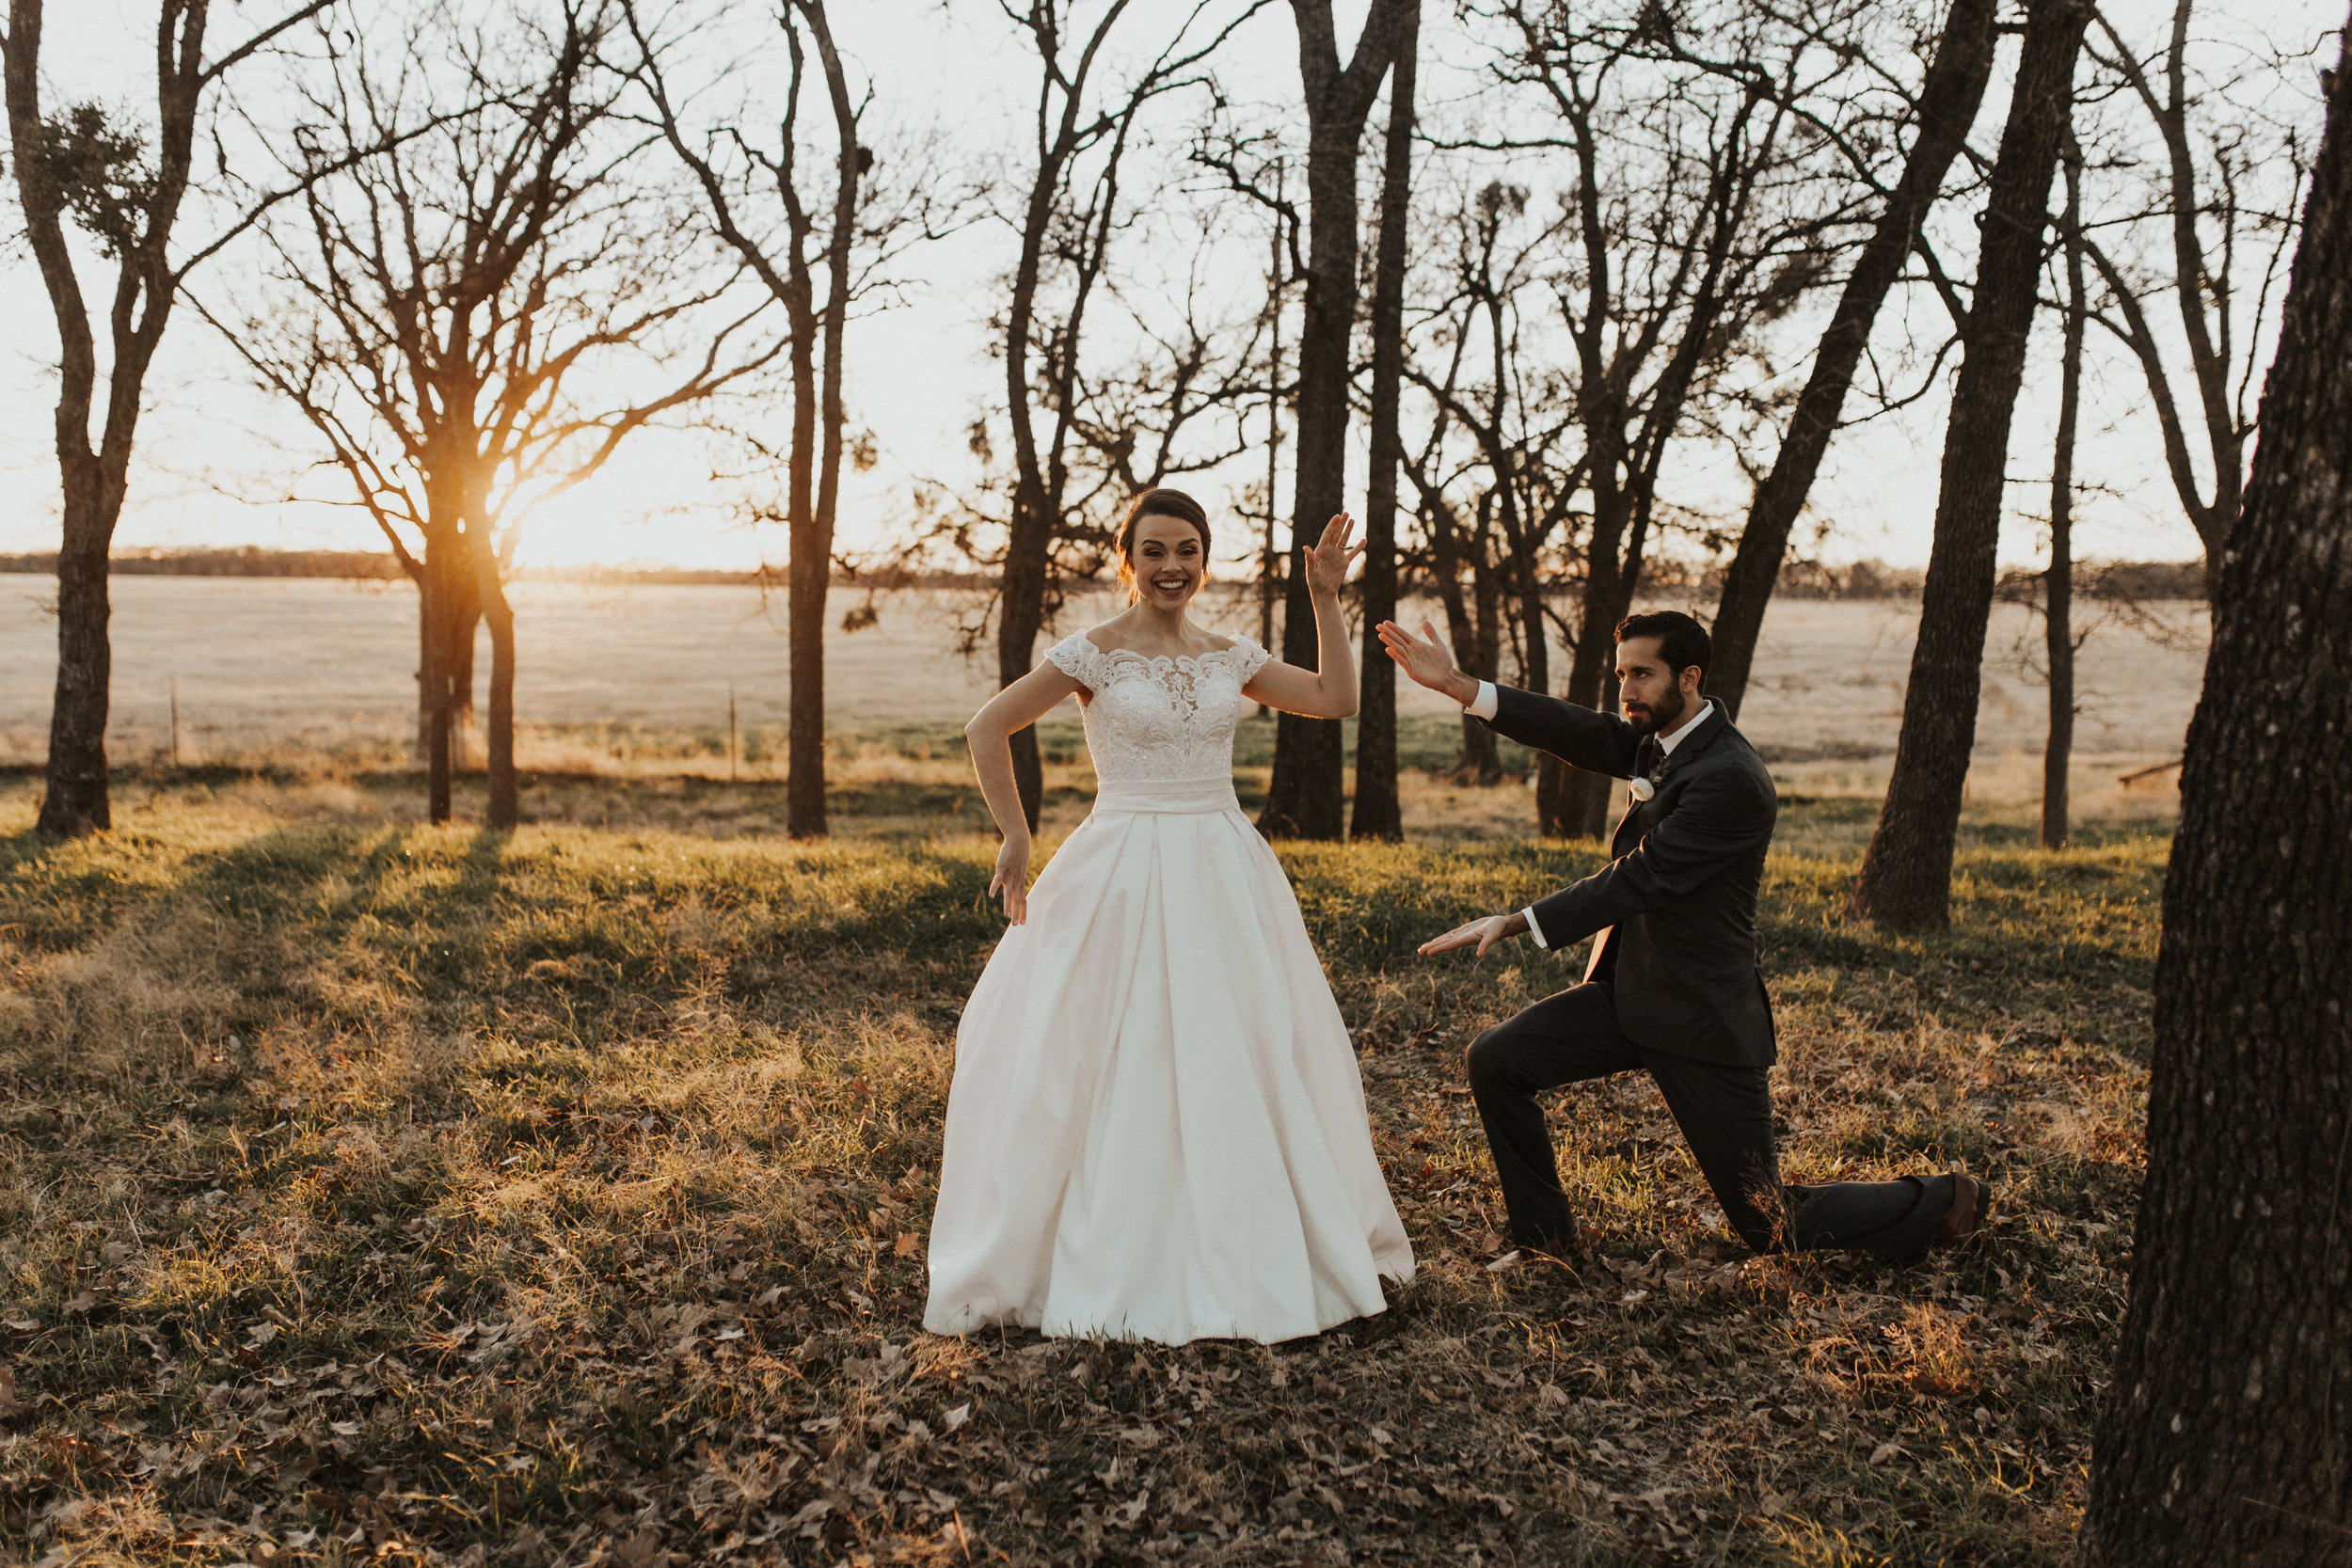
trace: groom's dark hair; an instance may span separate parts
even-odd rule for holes
[[[1694,666],[1700,670],[1702,688],[1711,661],[1711,640],[1706,628],[1694,618],[1680,611],[1660,610],[1626,615],[1615,626],[1615,640],[1620,643],[1634,638],[1655,638],[1660,641],[1661,657],[1677,680],[1681,670]]]

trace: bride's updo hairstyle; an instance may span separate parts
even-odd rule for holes
[[[1135,574],[1133,553],[1137,527],[1142,519],[1155,515],[1172,516],[1189,523],[1200,535],[1204,571],[1211,549],[1211,530],[1205,511],[1190,495],[1171,488],[1155,488],[1139,495],[1131,504],[1117,539],[1119,578],[1127,591],[1131,603],[1140,601],[1143,593]]]

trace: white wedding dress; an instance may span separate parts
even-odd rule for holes
[[[1232,784],[1232,740],[1246,684],[1270,656],[1247,640],[1194,659],[1102,652],[1083,633],[1057,644],[1046,657],[1090,689],[1083,723],[1099,779],[1095,806],[1034,883],[1025,924],[1006,931],[961,1015],[930,1249],[927,1329],[952,1334],[1003,1324],[1060,1336],[1184,1342],[1202,1338],[1292,1339],[1383,1309],[1381,1278],[1410,1279],[1412,1253],[1372,1148],[1361,1081],[1346,1032],[1282,868],[1239,809]]]

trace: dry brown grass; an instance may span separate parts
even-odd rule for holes
[[[511,838],[396,820],[366,780],[135,788],[109,839],[64,846],[31,839],[28,790],[1,796],[0,1031],[0,1559],[78,1563],[890,1561],[2054,1563],[2064,1550],[2121,1289],[2137,1135],[2162,835],[2119,824],[2054,857],[1983,812],[1969,829],[1951,937],[1894,942],[1847,928],[1835,912],[1870,815],[1859,801],[1792,807],[1768,899],[1791,1175],[1916,1170],[1959,1157],[2000,1184],[2005,1217],[1984,1252],[1901,1269],[1857,1259],[1750,1259],[1723,1233],[1653,1091],[1625,1080],[1560,1098],[1564,1171],[1603,1245],[1585,1272],[1486,1270],[1500,1217],[1457,1056],[1482,1024],[1561,982],[1560,968],[1525,953],[1441,967],[1409,956],[1424,932],[1592,865],[1589,849],[1494,838],[1283,852],[1363,1055],[1377,1138],[1423,1269],[1386,1314],[1298,1345],[1167,1348],[923,1336],[921,1259],[956,1013],[993,937],[982,840],[935,836],[946,777],[875,762],[844,841],[793,847],[708,811],[722,792],[581,780],[536,794],[545,821]]]

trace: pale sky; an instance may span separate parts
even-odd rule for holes
[[[149,385],[149,408],[117,548],[256,544],[288,547],[380,548],[374,527],[351,510],[285,499],[291,487],[331,498],[334,483],[301,471],[315,455],[302,428],[250,388],[240,365],[193,311],[180,311]],[[915,254],[902,306],[857,324],[849,348],[851,420],[875,432],[882,462],[844,492],[843,547],[855,550],[892,530],[919,480],[965,486],[975,478],[964,433],[1001,376],[987,352],[986,322],[1016,240],[1002,225],[983,222]],[[877,125],[913,134],[936,126],[975,166],[1019,150],[1021,103],[1030,87],[1026,57],[992,3],[862,0],[834,8],[852,70],[875,81]],[[532,525],[520,559],[533,564],[634,562],[739,567],[784,556],[781,538],[756,539],[732,520],[697,439],[656,432],[638,436],[603,474]],[[2137,369],[2094,332],[2079,474],[2103,491],[2081,500],[2080,556],[2190,559],[2198,549],[2164,477]],[[48,304],[20,239],[0,247],[0,550],[54,548],[56,479],[49,440],[56,340]],[[1815,510],[1835,523],[1825,557],[1925,561],[1942,427],[1941,399],[1930,395],[1900,417],[1842,434],[1815,493]],[[47,51],[52,103],[69,94],[134,104],[153,8],[135,0],[83,0],[53,9]],[[1274,6],[1248,24],[1217,67],[1231,96],[1301,140],[1304,119],[1295,112],[1295,39],[1287,7]],[[2340,0],[2212,0],[2199,31],[2231,49],[2258,33],[2281,45],[2307,47],[2344,21]],[[2010,466],[2016,514],[2042,510],[2056,398],[2054,356],[2042,351],[2017,418]],[[1427,6],[1422,95],[1429,118],[1463,113],[1476,55],[1444,5]],[[1727,457],[1690,447],[1676,479],[1680,492],[1738,510],[1746,485]],[[1239,300],[1260,287],[1265,230],[1256,214],[1238,212],[1227,289]],[[1928,336],[1943,330],[1942,308],[1925,293],[1891,303],[1876,341],[1898,344],[1906,309]],[[2157,0],[2124,0],[2111,8],[2129,36],[2156,38],[2170,8]],[[2316,84],[2303,71],[2266,107],[2315,129]],[[2042,548],[2031,518],[2015,515],[2004,535],[2002,559],[2027,562]],[[233,293],[247,277],[233,252],[199,280],[208,299]],[[1199,485],[1213,505],[1263,468],[1262,453]],[[1559,186],[1538,160],[1519,160],[1511,175],[1549,201]],[[1979,121],[1975,143],[1990,150],[2006,93],[1997,83]],[[1126,26],[1138,45],[1166,10],[1136,6]],[[1352,40],[1362,5],[1342,2],[1343,38]],[[245,23],[249,7],[222,8],[230,37]],[[777,404],[759,417],[780,430],[787,412]],[[753,51],[775,35],[754,28],[745,36]],[[1784,357],[1797,362],[1808,326]],[[1360,494],[1360,452],[1350,487]]]

